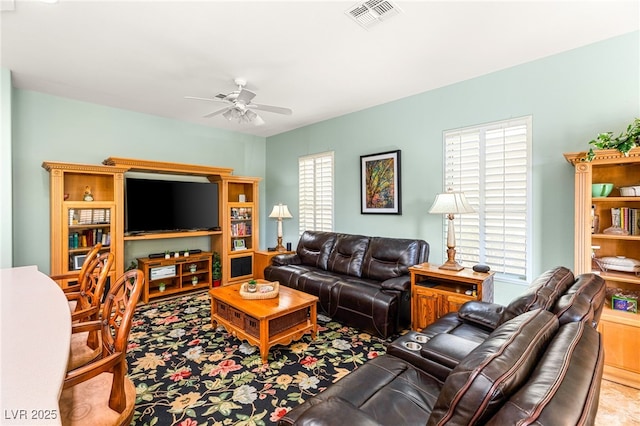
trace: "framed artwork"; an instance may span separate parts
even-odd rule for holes
[[[246,248],[244,239],[237,239],[233,241],[234,248],[233,246],[233,250],[235,251],[240,250],[245,250]]]
[[[401,158],[401,150],[387,152],[369,155],[360,156],[361,178],[361,214],[401,214],[400,162]]]

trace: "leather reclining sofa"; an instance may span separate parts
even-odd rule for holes
[[[386,354],[369,361],[325,390],[292,410],[280,419],[279,425],[331,425],[348,423],[352,426],[367,425],[497,425],[531,424],[542,425],[594,425],[597,409],[604,362],[603,342],[596,326],[603,308],[605,296],[605,282],[599,275],[585,274],[575,278],[569,269],[559,267],[545,273],[533,282],[527,292],[506,306],[477,301],[467,302],[458,313],[448,314],[418,333],[410,332],[391,343]]]
[[[428,261],[429,245],[424,240],[375,237],[329,232],[305,231],[300,239],[295,253],[274,256],[271,266],[265,267],[264,274],[266,279],[319,297],[318,311],[344,324],[365,330],[384,338],[391,336],[410,323],[410,282],[409,267]]]

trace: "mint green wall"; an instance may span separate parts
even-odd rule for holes
[[[97,164],[110,156],[197,164],[233,168],[235,175],[265,177],[265,138],[202,126],[48,95],[36,92],[13,89],[13,185],[14,197],[13,220],[14,242],[14,266],[37,264],[42,271],[49,272],[49,174],[41,167],[42,161],[56,161]],[[208,238],[195,239],[189,238],[177,240],[159,240],[127,243],[125,259],[127,263],[133,258],[167,249],[208,248]]]
[[[563,158],[562,153],[588,150],[588,143],[597,133],[610,130],[620,132],[636,117],[640,116],[640,53],[639,32],[630,34],[428,92],[267,138],[267,204],[287,203],[294,217],[284,223],[284,240],[298,242],[297,161],[299,156],[331,150],[335,151],[335,231],[387,236],[423,238],[431,244],[431,262],[443,263],[443,236],[441,216],[426,213],[436,194],[442,190],[442,134],[444,130],[528,115],[533,115],[533,215],[533,276],[558,264],[573,268],[573,169]],[[402,149],[402,215],[361,215],[359,197],[359,155]],[[270,223],[267,236],[275,235],[275,225]]]
[[[13,255],[12,244],[12,193],[11,188],[12,184],[11,147],[11,118],[12,114],[11,107],[11,97],[12,93],[11,78],[11,72],[7,69],[1,67],[0,82],[0,196],[0,268],[7,268],[12,266],[12,259]]]

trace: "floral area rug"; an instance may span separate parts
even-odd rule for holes
[[[186,426],[209,425],[274,425],[281,416],[310,397],[318,393],[368,360],[384,353],[383,340],[335,322],[319,322],[319,332],[315,341],[308,335],[288,346],[276,346],[270,349],[268,364],[262,365],[258,348],[232,337],[223,327],[213,327],[211,323],[209,295],[205,292],[139,306],[136,311],[130,336],[128,352],[129,376],[137,387],[137,397],[133,425],[175,425]]]

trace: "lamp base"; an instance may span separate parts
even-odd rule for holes
[[[439,267],[439,269],[448,270],[459,271],[463,269],[464,269],[464,267],[455,261],[451,262],[447,261]]]
[[[458,271],[459,271],[465,268],[457,262],[456,263],[455,256],[455,252],[456,254],[455,248],[449,247],[447,250],[448,260],[438,268],[440,269]]]
[[[283,237],[277,237],[277,246],[275,247],[275,251],[280,252],[285,252],[286,250],[282,243],[283,239]]]

